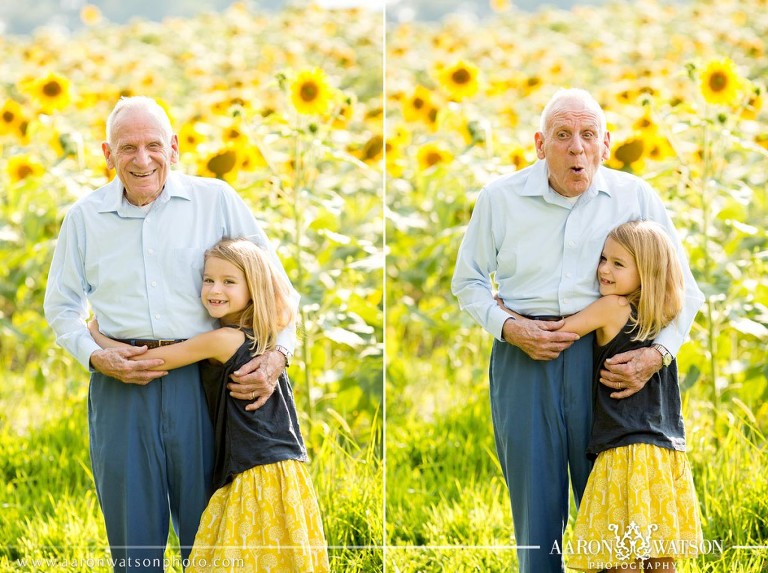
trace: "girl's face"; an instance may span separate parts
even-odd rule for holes
[[[225,324],[233,320],[236,315],[246,308],[251,299],[246,279],[243,272],[233,264],[222,259],[210,256],[205,262],[201,295],[202,303],[212,318],[218,318]]]
[[[610,237],[606,239],[598,267],[597,275],[599,282],[600,295],[616,294],[621,295],[629,295],[640,287],[640,278],[634,258],[624,247]]]

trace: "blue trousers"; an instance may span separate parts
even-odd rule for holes
[[[115,571],[163,572],[163,558],[168,536],[170,518],[180,541],[182,560],[188,558],[201,515],[211,495],[213,459],[213,432],[196,364],[170,371],[168,376],[155,380],[144,386],[126,384],[97,372],[91,376],[88,406],[91,460],[97,493],[104,517]]]
[[[592,421],[592,355],[593,335],[584,336],[553,361],[534,361],[516,346],[495,340],[490,363],[490,398],[497,451],[510,494],[520,573],[559,573],[565,571],[561,554],[563,532],[567,523],[569,510],[569,472],[577,506],[580,502],[592,465],[586,456]]]

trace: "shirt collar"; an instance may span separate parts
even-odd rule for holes
[[[117,175],[113,180],[104,187],[104,194],[99,211],[100,213],[111,212],[115,212],[121,216],[141,216],[137,210],[135,213],[133,209],[126,210],[123,200],[123,193],[124,187],[121,181]],[[154,203],[159,204],[165,204],[173,197],[187,200],[191,200],[188,190],[181,183],[178,175],[174,172],[170,172],[163,189]]]

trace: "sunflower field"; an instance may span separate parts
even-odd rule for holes
[[[86,29],[73,35],[41,28],[30,37],[0,36],[0,244],[2,271],[0,296],[0,473],[4,477],[0,492],[0,571],[107,571],[108,546],[90,472],[86,412],[88,374],[58,346],[43,316],[42,305],[50,259],[63,216],[74,201],[107,182],[115,173],[107,173],[101,149],[107,115],[122,95],[148,95],[161,101],[179,135],[183,172],[225,179],[241,194],[273,243],[293,283],[302,296],[299,345],[290,371],[310,455],[312,476],[321,502],[333,571],[382,571],[383,505],[382,475],[383,253],[383,175],[382,14],[365,10],[325,10],[310,2],[270,14],[252,11],[246,3],[236,3],[226,11],[192,18],[115,25],[105,21],[96,7],[87,5],[80,14]],[[179,571],[177,541],[171,531],[168,555],[172,571]]]
[[[491,179],[535,162],[534,135],[543,106],[558,87],[579,87],[591,91],[605,109],[612,138],[610,166],[640,175],[653,185],[669,210],[686,247],[695,277],[707,298],[679,358],[689,453],[707,540],[723,547],[678,565],[678,572],[768,572],[768,369],[765,350],[768,339],[768,126],[765,102],[768,71],[768,5],[765,0],[613,1],[599,7],[578,6],[568,11],[543,8],[532,14],[515,9],[514,2],[491,0],[495,14],[482,22],[459,14],[435,24],[413,22],[389,25],[386,40],[387,123],[386,128],[387,279],[386,346],[386,507],[387,571],[516,571],[513,530],[507,494],[493,440],[487,383],[491,337],[460,310],[449,289],[457,252],[480,188]]]

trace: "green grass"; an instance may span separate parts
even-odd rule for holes
[[[112,570],[106,565],[109,555],[107,540],[90,470],[85,392],[84,388],[51,383],[41,393],[26,391],[22,377],[6,372],[0,398],[0,471],[3,480],[0,492],[0,571],[39,571],[104,572]],[[380,423],[373,423],[371,435],[356,439],[340,417],[328,411],[320,421],[303,423],[311,458],[311,471],[323,514],[332,570],[347,573],[383,571],[382,530],[382,479]],[[167,571],[180,572],[177,538],[171,532],[166,556],[171,566]]]
[[[479,376],[474,376],[475,383],[423,387],[413,396],[414,403],[398,404],[394,417],[387,416],[387,532],[390,545],[387,551],[387,571],[409,573],[496,571],[514,571],[517,563],[515,552],[504,547],[515,544],[507,493],[495,454],[486,385]],[[686,399],[685,408],[690,460],[702,514],[705,540],[720,542],[725,551],[679,563],[678,570],[684,573],[768,573],[768,550],[737,549],[736,546],[768,545],[768,442],[750,411],[734,402],[715,416],[708,401]],[[408,366],[417,378],[419,363],[412,362]],[[571,524],[576,514],[572,509]],[[433,380],[440,377],[433,371]]]

